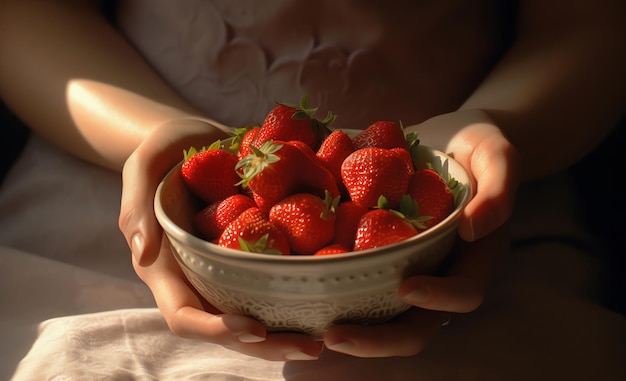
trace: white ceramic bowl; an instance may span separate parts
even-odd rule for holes
[[[200,238],[193,233],[192,218],[199,207],[183,183],[179,165],[171,170],[158,187],[155,200],[155,214],[170,241],[175,256],[188,279],[201,295],[222,312],[247,315],[256,319],[272,331],[294,331],[303,332],[319,338],[332,323],[351,322],[367,324],[380,323],[393,317],[410,308],[397,297],[400,282],[408,276],[434,272],[450,250],[457,236],[456,230],[462,210],[471,197],[470,183],[465,171],[456,161],[442,153],[421,145],[419,157],[448,173],[465,186],[457,199],[455,211],[443,221],[426,231],[403,242],[379,248],[337,255],[321,256],[280,256],[250,253],[221,247]]]

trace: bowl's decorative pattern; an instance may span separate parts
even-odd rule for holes
[[[358,260],[329,260],[324,263],[258,263],[254,261],[234,261],[219,254],[203,255],[184,245],[174,237],[169,237],[175,255],[189,281],[205,299],[225,313],[243,314],[259,320],[270,330],[287,330],[303,332],[320,338],[331,324],[343,322],[376,324],[389,320],[409,308],[397,295],[400,282],[409,274],[418,272],[425,273],[432,272],[449,249],[449,232],[438,240],[438,244],[430,245],[419,250],[420,244],[408,256],[406,250],[397,250],[381,255],[365,255]]]
[[[373,324],[384,322],[411,307],[397,300],[397,289],[392,288],[388,290],[374,294],[361,296],[357,298],[332,299],[326,298],[319,300],[283,300],[279,298],[263,297],[252,292],[245,292],[230,290],[215,284],[208,284],[196,273],[185,267],[184,271],[189,280],[203,297],[214,305],[218,305],[223,312],[246,315],[254,318],[259,321],[270,331],[294,331],[306,333],[314,337],[321,338],[330,324],[344,322]]]

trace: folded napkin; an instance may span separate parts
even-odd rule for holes
[[[196,379],[219,380],[273,380],[281,378],[282,363],[264,361],[235,353],[220,346],[179,338],[170,333],[159,311],[155,309],[128,309],[58,318],[45,321],[40,326],[39,337],[29,353],[20,364],[14,376],[14,380],[185,380]]]

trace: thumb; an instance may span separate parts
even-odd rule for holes
[[[460,159],[465,167],[469,169],[471,177],[475,180],[476,188],[475,195],[465,208],[459,227],[459,235],[466,241],[471,242],[482,238],[494,231],[508,220],[513,211],[517,189],[520,181],[520,175],[521,161],[516,150],[502,135],[492,134],[476,145],[469,156]]]
[[[125,162],[122,173],[123,184],[122,188],[119,221],[119,227],[125,237],[137,264],[141,266],[148,266],[153,263],[159,253],[162,231],[154,212],[154,199],[157,187],[163,178],[171,168],[183,159],[183,150],[193,146],[204,146],[227,136],[222,126],[218,127],[206,121],[193,119],[171,120],[155,128]]]

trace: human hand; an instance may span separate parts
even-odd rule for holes
[[[202,340],[222,345],[233,350],[270,360],[309,359],[318,357],[323,344],[304,335],[283,333],[268,334],[261,323],[244,316],[223,314],[207,303],[187,281],[170,248],[169,243],[155,217],[153,206],[155,191],[160,181],[171,168],[182,159],[182,151],[192,146],[204,146],[227,135],[206,122],[198,120],[175,120],[158,127],[150,134],[126,161],[123,171],[123,189],[119,225],[132,251],[134,268],[139,277],[148,285],[163,316],[172,332],[182,337]]]
[[[453,313],[469,312],[477,308],[484,298],[490,282],[509,250],[507,228],[505,224],[489,235],[472,243],[458,240],[451,253],[451,262],[445,276],[417,276],[406,279],[400,286],[399,295],[402,300],[411,305],[415,306],[387,323],[372,326],[343,324],[330,327],[324,338],[324,343],[329,349],[354,356],[367,358],[399,356],[412,356],[421,352],[435,337],[439,329],[449,321]]]
[[[401,285],[399,292],[400,299],[418,308],[413,308],[386,324],[372,327],[348,325],[339,325],[330,329],[325,338],[326,345],[333,350],[361,357],[409,356],[419,353],[435,335],[442,323],[448,319],[451,313],[462,313],[474,311],[483,302],[488,287],[508,249],[508,237],[505,224],[512,211],[521,170],[520,159],[515,149],[486,113],[478,110],[470,110],[438,116],[408,130],[417,130],[424,144],[442,149],[449,153],[468,170],[475,195],[465,209],[458,230],[460,238],[451,253],[450,264],[444,276],[415,276],[405,280]]]
[[[521,180],[522,164],[516,149],[489,116],[481,110],[465,110],[442,115],[429,119],[417,127],[426,144],[431,144],[426,139],[436,131],[440,131],[439,139],[443,140],[444,149],[448,153],[466,169],[469,175],[474,195],[464,210],[459,225],[458,231],[460,238],[466,242],[459,244],[458,256],[452,263],[445,277],[415,277],[407,280],[400,289],[401,296],[410,304],[425,309],[460,313],[473,311],[482,303],[488,284],[495,274],[497,266],[508,249],[508,243],[502,232],[502,227],[508,220],[513,210],[518,186]]]
[[[481,110],[463,110],[433,117],[418,125],[408,127],[406,131],[416,131],[424,144],[444,151],[450,155],[466,169],[470,178],[474,196],[464,210],[459,227],[459,234],[462,239],[471,242],[488,235],[508,220],[513,210],[517,188],[521,180],[522,174],[521,158],[513,145],[487,113]]]

